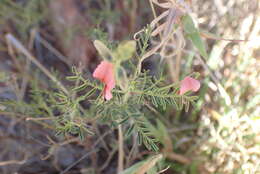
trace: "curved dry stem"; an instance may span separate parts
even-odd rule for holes
[[[173,5],[173,1],[165,2],[166,3],[161,3],[157,0],[152,0],[153,3],[162,8],[169,8]]]

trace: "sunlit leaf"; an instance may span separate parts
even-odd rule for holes
[[[192,41],[193,45],[197,48],[201,56],[202,56],[207,59],[208,59],[208,54],[207,54],[205,45],[202,39],[201,38],[199,31],[195,26],[194,23],[192,19],[189,15],[187,15],[182,18],[182,19],[184,30],[186,33],[188,38]]]
[[[132,40],[130,41],[128,41],[120,43],[115,51],[114,55],[117,60],[124,61],[130,59],[134,53],[136,48],[136,42]]]
[[[198,32],[198,29],[196,28],[194,23],[192,19],[189,15],[185,15],[182,19],[184,30],[187,34],[192,34]]]
[[[94,43],[94,45],[101,57],[105,60],[110,60],[111,62],[112,58],[112,54],[110,50],[104,45],[106,44],[104,44],[100,41],[99,40],[95,40]]]

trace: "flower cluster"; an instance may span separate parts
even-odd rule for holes
[[[114,65],[111,63],[107,61],[102,61],[97,67],[94,72],[93,75],[93,77],[99,80],[103,83],[105,84],[104,90],[103,91],[103,95],[106,100],[110,100],[112,97],[112,90],[115,86],[115,80],[114,69]],[[191,91],[195,92],[199,90],[200,86],[200,82],[197,80],[191,77],[187,76],[181,81],[179,94],[182,95],[189,91]]]

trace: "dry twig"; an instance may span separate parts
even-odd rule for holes
[[[21,42],[16,39],[13,35],[9,33],[9,34],[6,35],[6,38],[7,42],[8,42],[18,50],[21,52],[36,65],[39,69],[55,83],[57,84],[57,86],[61,88],[64,93],[69,94],[68,90],[67,90],[61,82],[49,72],[49,70],[44,67],[35,57],[31,55],[27,49],[21,44]]]

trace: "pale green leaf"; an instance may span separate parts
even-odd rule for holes
[[[200,55],[207,59],[208,59],[208,54],[207,54],[205,45],[202,39],[201,38],[199,30],[196,28],[192,19],[189,15],[187,15],[182,18],[182,19],[184,30],[187,35],[187,37],[191,40],[193,44],[198,50],[200,54]]]
[[[125,69],[121,67],[118,67],[116,70],[116,75],[117,83],[121,88],[122,89],[126,89],[127,85],[128,87],[128,81],[129,83]]]
[[[136,49],[136,42],[133,40],[129,41],[127,41],[120,43],[114,53],[116,60],[123,61],[130,59],[133,55]]]
[[[185,15],[182,19],[183,27],[184,27],[184,31],[188,34],[192,34],[198,32],[198,29],[196,28],[194,23],[192,19],[189,15]]]
[[[94,45],[97,50],[99,54],[104,60],[108,60],[111,61],[112,59],[112,52],[104,45],[106,44],[104,44],[100,41],[99,40],[95,40],[94,43]]]

